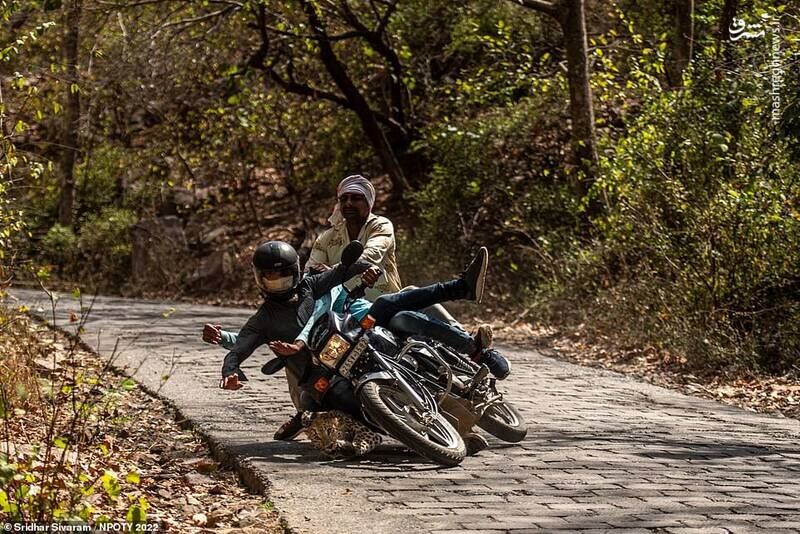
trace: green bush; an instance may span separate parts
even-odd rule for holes
[[[118,203],[122,194],[122,179],[130,168],[136,168],[138,162],[130,154],[126,154],[121,148],[110,144],[103,144],[93,149],[91,155],[76,165],[75,173],[76,189],[79,193],[77,197],[78,213],[96,213],[102,211],[104,206],[114,205]]]
[[[599,239],[583,258],[582,273],[613,288],[609,291],[598,291],[600,314],[641,342],[656,343],[704,362],[711,360],[724,364],[735,360],[774,370],[786,369],[800,362],[800,220],[800,163],[793,158],[786,138],[773,132],[766,92],[762,92],[758,78],[744,73],[735,83],[691,85],[682,91],[656,93],[621,136],[606,136],[600,165],[601,177],[594,192],[605,201],[607,212],[596,223]],[[709,77],[713,70],[701,63],[696,66],[696,77]]]
[[[26,226],[22,212],[18,207],[18,203],[12,199],[11,192],[12,183],[10,179],[15,159],[15,147],[6,139],[0,136],[0,295],[12,277],[11,272],[15,266],[14,258],[19,245],[18,241],[26,232]]]
[[[132,247],[130,229],[137,221],[136,215],[130,210],[114,208],[105,208],[100,213],[89,216],[81,225],[78,241],[78,247],[85,261],[83,268],[85,272],[95,274],[103,280],[112,283],[126,280],[129,273],[129,263]]]
[[[77,238],[71,228],[63,226],[59,224],[54,224],[48,231],[40,242],[40,251],[43,259],[63,267],[70,263],[76,257],[77,247]]]
[[[568,181],[559,169],[559,149],[566,138],[551,134],[557,126],[558,116],[546,111],[548,102],[530,99],[514,107],[498,109],[475,118],[441,124],[429,130],[426,140],[430,160],[434,162],[429,182],[413,199],[422,222],[419,232],[428,249],[429,257],[444,258],[453,257],[455,265],[442,267],[452,270],[479,245],[488,245],[493,253],[493,283],[496,288],[503,279],[526,284],[540,284],[552,278],[553,259],[574,244],[578,205],[571,193]],[[531,142],[541,146],[542,150],[530,151]]]

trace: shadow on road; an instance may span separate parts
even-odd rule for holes
[[[596,432],[586,433],[551,432],[529,435],[527,439],[549,447],[556,446],[568,448],[572,446],[586,447],[590,443],[601,444],[605,443],[628,444],[633,450],[629,452],[637,456],[656,459],[693,460],[709,460],[744,457],[760,457],[781,456],[780,460],[775,460],[781,467],[792,470],[800,470],[800,459],[784,456],[797,454],[797,449],[772,446],[761,446],[746,442],[714,441],[676,437],[672,438],[642,434],[610,435]]]
[[[334,467],[344,469],[368,469],[372,471],[412,471],[416,472],[437,471],[448,468],[434,464],[428,463],[417,455],[401,445],[383,444],[364,457],[349,459],[333,459],[325,455],[315,448],[309,442],[297,441],[286,442],[280,441],[266,441],[267,442],[241,444],[231,448],[231,452],[237,456],[258,462],[282,464],[323,464],[329,467]]]

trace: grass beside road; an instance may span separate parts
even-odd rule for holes
[[[273,505],[262,496],[248,494],[237,482],[236,475],[213,460],[206,446],[194,433],[180,428],[170,407],[139,389],[133,380],[114,374],[109,361],[81,349],[74,341],[34,321],[19,311],[0,306],[0,500],[0,523],[69,521],[147,523],[161,530],[185,532],[242,532],[277,533],[285,530]],[[80,318],[73,317],[74,327],[79,328]]]

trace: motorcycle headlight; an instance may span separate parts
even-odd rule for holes
[[[334,334],[325,345],[319,355],[319,360],[328,367],[334,368],[339,359],[350,349],[351,343],[341,336],[337,334]]]

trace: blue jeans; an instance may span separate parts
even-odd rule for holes
[[[421,312],[413,311],[404,311],[396,314],[389,322],[389,330],[406,335],[419,335],[431,338],[447,345],[459,352],[469,356],[476,352],[477,348],[474,338],[463,330],[437,319],[429,317]]]
[[[469,355],[473,353],[477,348],[472,337],[461,329],[452,326],[440,320],[431,318],[417,311],[438,303],[466,298],[470,292],[464,280],[458,279],[447,282],[442,282],[423,287],[380,296],[371,307],[368,313],[376,320],[376,325],[395,329],[407,335],[416,334],[432,338],[450,346],[459,352]]]
[[[376,299],[368,312],[376,321],[376,325],[387,327],[390,320],[397,314],[404,311],[416,311],[439,303],[467,298],[470,290],[462,279],[452,280],[453,281],[435,283],[431,285],[400,292],[382,295]]]

